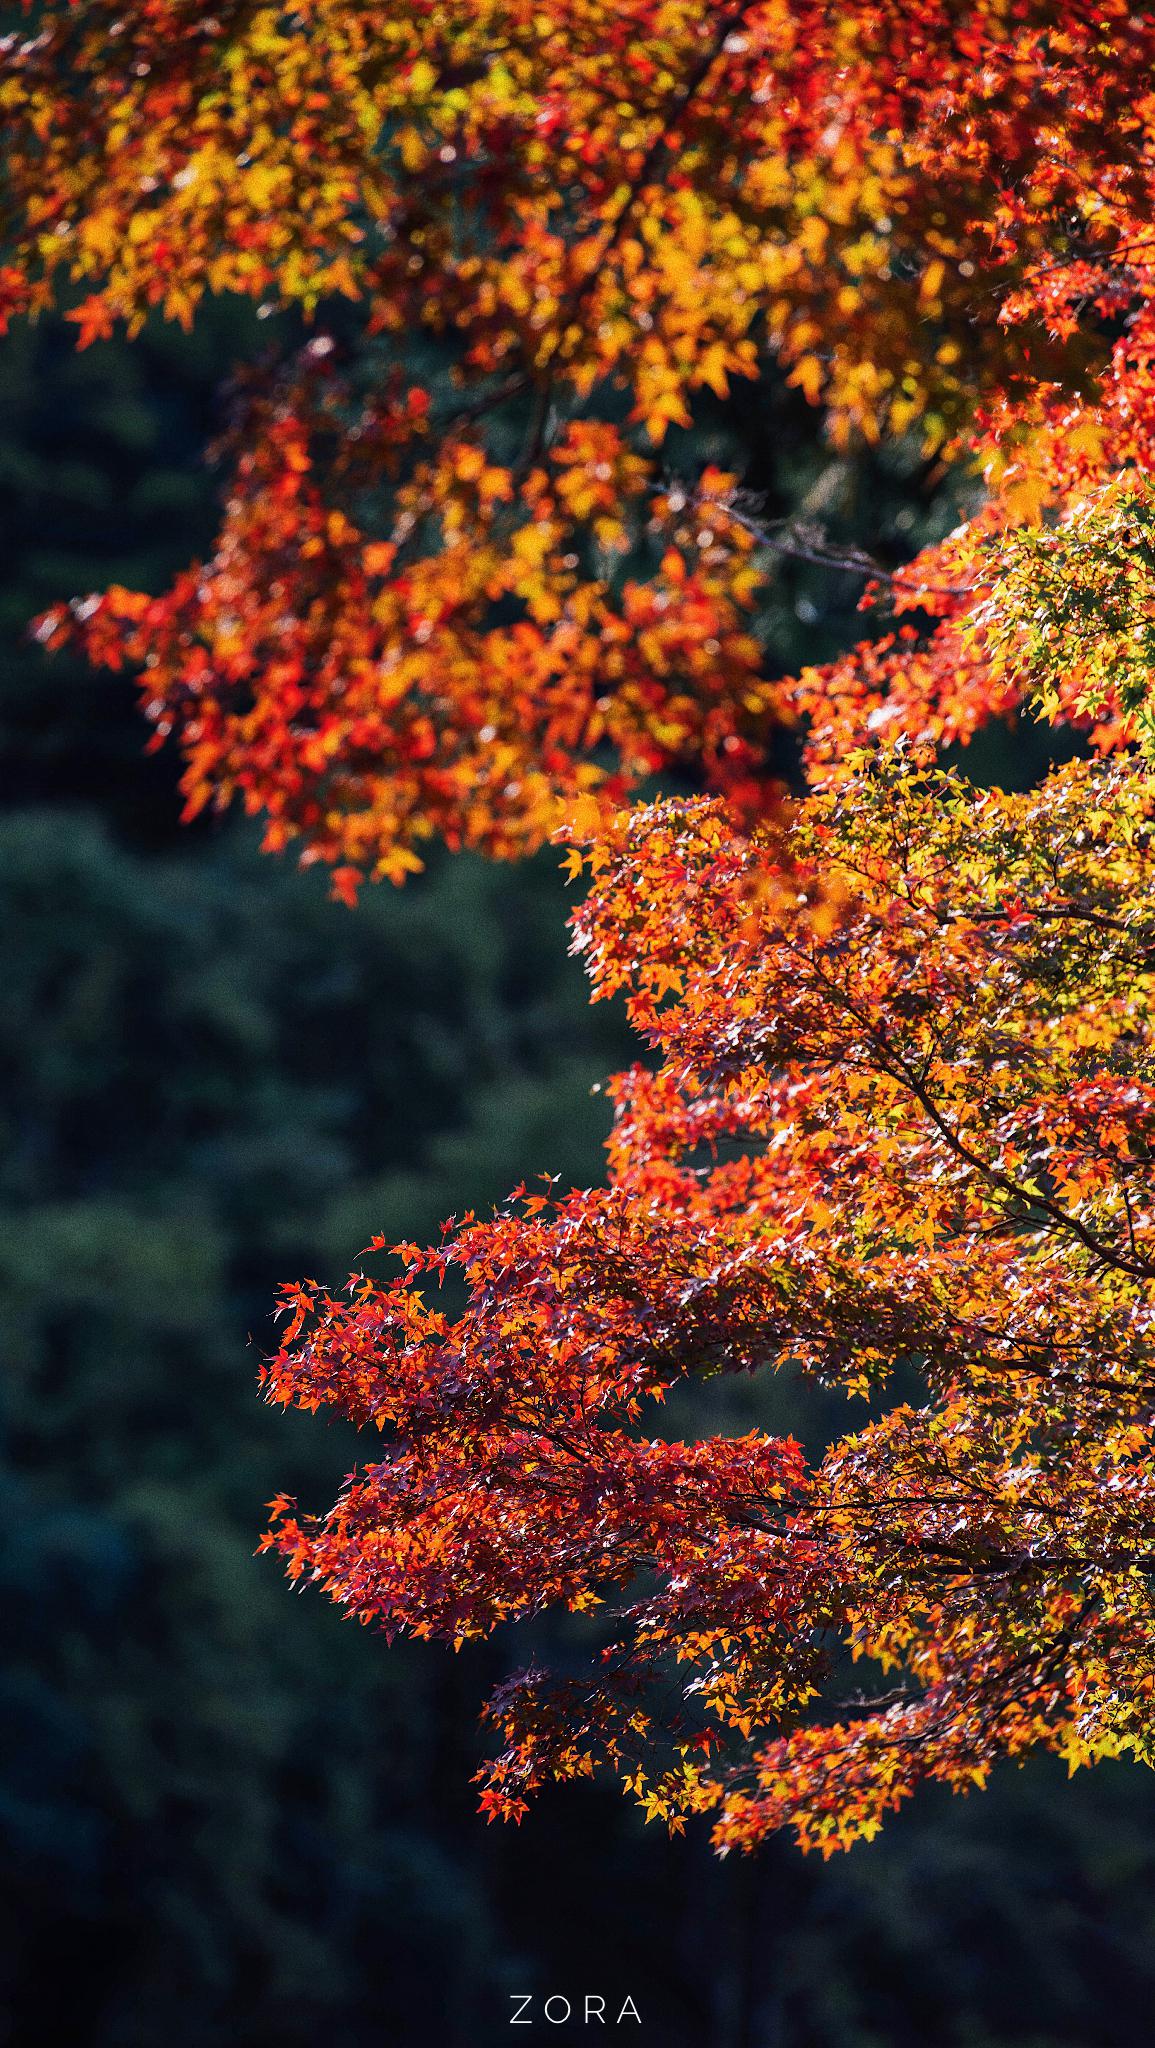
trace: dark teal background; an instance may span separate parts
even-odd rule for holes
[[[324,878],[258,855],[254,829],[234,819],[180,827],[173,760],[146,756],[131,681],[44,659],[22,636],[36,609],[117,578],[156,587],[211,539],[215,482],[199,461],[229,361],[257,344],[246,317],[218,308],[188,338],[166,329],[76,355],[63,328],[13,332],[0,347],[3,814],[0,818],[0,1468],[4,1649],[0,1696],[0,2016],[12,2042],[119,2048],[486,2048],[509,2039],[510,1993],[536,1993],[537,2039],[600,2039],[598,2029],[544,2025],[545,1995],[634,1997],[644,2022],[612,2036],[668,2048],[1084,2048],[1146,2041],[1155,1994],[1155,1783],[1139,1769],[1106,1768],[1069,1786],[1046,1764],[1006,1774],[981,1798],[923,1798],[875,1844],[825,1867],[776,1842],[753,1864],[717,1863],[701,1835],[671,1845],[601,1787],[548,1799],[517,1833],[487,1830],[472,1812],[479,1699],[520,1654],[515,1637],[456,1659],[436,1647],[386,1647],[253,1557],[266,1500],[283,1488],[324,1506],[357,1452],[345,1430],[262,1407],[254,1381],[276,1283],[306,1273],[338,1282],[374,1230],[410,1238],[546,1169],[583,1184],[599,1176],[606,1107],[590,1086],[631,1053],[620,1016],[590,1008],[564,941],[565,895],[550,855],[519,869],[442,856],[405,892],[368,891],[355,914],[329,902]],[[778,513],[799,506],[898,554],[941,514],[919,461],[851,467],[823,455],[803,409],[766,385],[707,416],[671,459],[737,452]],[[852,585],[785,573],[761,621],[776,664],[831,650],[854,632]],[[1025,779],[1040,750],[1024,737],[986,747],[986,766]],[[769,1389],[760,1414],[805,1425],[796,1396]]]

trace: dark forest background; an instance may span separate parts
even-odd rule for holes
[[[552,855],[516,869],[443,855],[405,891],[369,890],[353,914],[329,901],[325,877],[257,854],[257,831],[237,818],[179,825],[178,763],[147,754],[132,681],[43,658],[24,626],[46,604],[118,579],[154,588],[210,541],[218,481],[202,462],[227,364],[258,346],[247,315],[217,307],[187,336],[166,328],[76,354],[63,326],[12,332],[0,346],[3,811],[0,817],[0,1480],[4,1651],[0,1690],[0,2029],[13,2043],[103,2048],[486,2048],[509,2039],[510,1993],[537,1993],[539,2037],[592,2039],[577,2025],[543,2028],[545,1995],[633,1997],[652,2048],[1063,2048],[1144,2041],[1155,1996],[1155,1779],[1118,1765],[1075,1779],[1036,1764],[967,1801],[924,1796],[873,1844],[825,1867],[780,1842],[752,1863],[716,1862],[702,1834],[670,1844],[603,1787],[571,1791],[538,1807],[518,1833],[484,1828],[472,1810],[479,1698],[519,1656],[516,1637],[465,1655],[380,1643],[253,1555],[267,1499],[282,1488],[323,1506],[357,1453],[343,1430],[263,1407],[254,1386],[276,1283],[306,1273],[339,1282],[373,1231],[410,1238],[544,1170],[583,1184],[598,1178],[607,1111],[591,1085],[631,1054],[621,1016],[594,1008],[565,949],[565,898]],[[919,462],[835,462],[802,406],[768,383],[710,411],[671,456],[689,463],[741,449],[776,516],[802,509],[843,533],[904,554],[950,506]],[[762,621],[776,665],[833,652],[856,632],[853,584],[803,568],[782,572]],[[1037,737],[989,745],[976,767],[1021,781],[1039,770]],[[807,1426],[797,1392],[760,1391],[761,1419]]]

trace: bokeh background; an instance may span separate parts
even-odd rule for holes
[[[545,1170],[584,1185],[598,1177],[607,1110],[592,1085],[632,1054],[621,1016],[593,1008],[565,947],[565,896],[552,855],[516,869],[445,856],[402,892],[369,890],[354,913],[329,901],[325,878],[258,854],[256,830],[235,817],[180,825],[176,762],[147,754],[132,681],[41,656],[24,626],[45,605],[118,579],[155,589],[210,540],[220,479],[203,462],[228,364],[267,343],[245,312],[217,306],[186,336],[166,328],[76,354],[64,325],[12,332],[0,346],[0,467],[3,809],[0,818],[0,1467],[3,1666],[0,1684],[0,2033],[15,2043],[104,2048],[487,2048],[510,2039],[511,1993],[534,1993],[538,2038],[592,2039],[588,2028],[543,2023],[544,1996],[634,1998],[652,2048],[1129,2048],[1149,2038],[1155,1995],[1155,1779],[1111,1766],[1072,1782],[1044,1763],[1004,1773],[983,1797],[920,1799],[872,1845],[825,1866],[777,1843],[752,1863],[717,1862],[702,1834],[672,1844],[601,1787],[545,1801],[517,1832],[485,1829],[472,1809],[481,1695],[520,1656],[516,1637],[455,1657],[430,1646],[385,1646],[253,1555],[267,1499],[282,1488],[322,1507],[358,1453],[344,1429],[262,1406],[254,1385],[276,1283],[305,1273],[339,1282],[373,1231],[411,1238]],[[804,406],[770,382],[716,404],[671,449],[671,462],[741,457],[775,516],[800,512],[900,557],[950,514],[951,486],[915,455],[848,464],[823,450]],[[852,580],[786,567],[761,621],[776,667],[834,652],[857,632]],[[972,766],[1021,783],[1040,771],[1037,734],[991,741]],[[820,1426],[797,1389],[768,1387],[753,1397],[767,1425]]]

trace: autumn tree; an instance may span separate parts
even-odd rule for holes
[[[823,5],[761,0],[719,11],[681,0],[448,3],[394,18],[337,0],[277,8],[47,6],[7,51],[9,307],[34,310],[71,289],[81,340],[159,308],[187,321],[204,291],[238,291],[316,323],[295,357],[241,390],[231,439],[234,475],[217,550],[158,599],[118,588],[43,621],[42,637],[143,668],[147,715],[185,748],[189,808],[240,794],[351,895],[361,874],[403,876],[430,835],[511,855],[560,833],[590,891],[573,931],[599,997],[623,992],[649,1058],[618,1081],[605,1189],[517,1197],[491,1221],[466,1216],[433,1251],[402,1245],[400,1277],[289,1289],[286,1341],[264,1374],[269,1396],[377,1426],[382,1447],[320,1519],[279,1501],[268,1542],[365,1622],[459,1643],[554,1605],[592,1614],[589,1675],[522,1674],[486,1709],[503,1746],[482,1774],[485,1809],[515,1819],[540,1784],[609,1766],[654,1815],[710,1811],[719,1845],[749,1847],[783,1822],[825,1852],[863,1835],[926,1778],[962,1789],[1037,1745],[1078,1763],[1151,1751],[1152,1388],[1151,661],[1155,614],[1152,22],[1121,4]],[[701,392],[760,375],[768,358],[818,406],[834,444],[912,439],[958,479],[959,525],[899,570],[836,551],[820,530],[771,526],[737,473],[670,474],[667,447]],[[775,679],[752,626],[757,593],[786,551],[860,571],[878,630],[837,663]],[[824,1451],[765,1434],[681,1440],[652,1403],[681,1418],[703,1376],[798,1371],[863,1404],[859,1425]],[[1074,729],[1088,754],[1027,795],[980,793],[934,763],[937,749],[1022,710]],[[799,728],[810,793],[790,807],[766,773],[782,725]],[[676,764],[693,766],[702,797],[625,809],[631,786]],[[411,373],[417,343],[443,351],[436,393]],[[456,1317],[429,1290],[450,1274],[465,1287]]]
[[[704,802],[635,813],[587,854],[597,878],[574,928],[600,994],[622,987],[658,1062],[618,1078],[609,1186],[548,1200],[533,1194],[490,1222],[467,1219],[433,1252],[404,1246],[400,1281],[355,1280],[345,1297],[295,1289],[288,1337],[266,1380],[275,1399],[332,1405],[385,1433],[385,1448],[315,1525],[282,1504],[272,1541],[365,1620],[459,1641],[555,1602],[606,1612],[606,1641],[587,1682],[526,1673],[489,1705],[508,1745],[486,1776],[485,1806],[515,1816],[534,1786],[608,1761],[653,1812],[717,1811],[717,1840],[745,1846],[785,1819],[823,1848],[854,1840],[925,1777],[981,1784],[994,1758],[1045,1742],[1074,1764],[1146,1746],[1151,1685],[1150,1313],[1155,1254],[1149,1163],[1155,1105],[1149,1070],[1151,791],[1133,769],[1067,768],[1031,797],[976,796],[953,778],[873,761],[803,813],[790,895],[776,891],[762,847]],[[798,1443],[762,1435],[668,1442],[654,1406],[700,1375],[799,1370],[868,1403],[858,1427],[813,1462]],[[426,1299],[420,1280],[460,1271],[469,1306],[454,1322]],[[825,909],[792,885],[809,868]],[[877,1693],[851,1660],[890,1674]]]

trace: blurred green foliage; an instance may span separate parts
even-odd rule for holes
[[[259,856],[253,829],[231,820],[179,827],[174,762],[145,754],[130,681],[45,661],[22,633],[37,608],[116,578],[155,586],[210,538],[214,481],[199,463],[223,366],[265,341],[239,310],[215,308],[189,337],[164,329],[77,355],[60,329],[8,337],[0,370],[3,579],[0,1052],[0,1485],[6,1656],[0,1682],[0,2020],[15,2043],[313,2048],[485,2048],[507,2039],[511,1992],[632,1995],[660,2048],[1073,2048],[1141,2040],[1155,1984],[1155,1788],[1121,1767],[1063,1788],[1045,1767],[1007,1776],[981,1800],[920,1802],[870,1848],[823,1868],[776,1844],[754,1865],[717,1864],[701,1838],[669,1844],[599,1786],[547,1800],[517,1835],[485,1831],[471,1810],[477,1702],[525,1650],[517,1638],[462,1655],[375,1642],[313,1596],[293,1601],[274,1564],[252,1558],[267,1498],[282,1487],[323,1505],[358,1452],[348,1432],[262,1407],[254,1383],[276,1282],[308,1272],[339,1281],[373,1231],[416,1237],[542,1170],[582,1183],[599,1175],[606,1102],[590,1085],[632,1053],[619,1015],[589,1006],[564,940],[565,895],[551,857],[515,869],[444,857],[403,893],[368,891],[355,914],[329,902],[324,878]],[[799,509],[899,555],[948,512],[915,463],[832,463],[797,400],[766,388],[708,412],[670,461],[748,457],[772,517]],[[769,596],[762,626],[783,664],[831,651],[855,631],[853,582],[788,567]],[[818,1420],[804,1395],[718,1388],[702,1404],[703,1428],[742,1414],[802,1429]],[[995,742],[1000,773],[1030,773],[1030,754]],[[567,1624],[545,1635],[564,1656]]]

